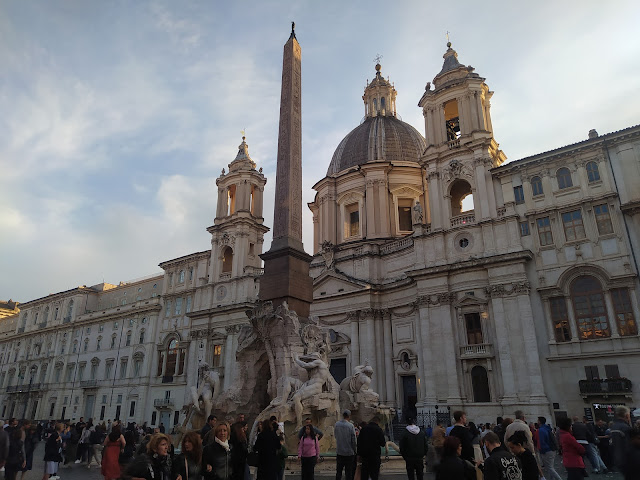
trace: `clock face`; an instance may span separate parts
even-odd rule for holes
[[[225,286],[220,286],[217,290],[217,297],[218,299],[222,299],[226,296],[227,292],[227,290]]]

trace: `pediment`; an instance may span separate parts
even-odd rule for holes
[[[334,295],[340,295],[352,292],[359,292],[370,288],[369,284],[365,282],[350,278],[332,270],[330,271],[326,271],[316,278],[313,283],[314,299],[326,298],[326,297]]]
[[[474,306],[484,306],[489,302],[484,298],[470,295],[466,295],[462,298],[454,303],[454,307],[459,308]]]

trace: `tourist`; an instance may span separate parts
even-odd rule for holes
[[[454,417],[455,423],[448,435],[451,436],[455,436],[459,438],[462,446],[461,458],[470,462],[475,463],[475,455],[473,447],[473,437],[466,425],[467,421],[466,413],[463,411],[455,411],[453,415]]]
[[[15,480],[18,472],[25,468],[26,464],[26,459],[23,436],[24,431],[20,428],[16,428],[11,431],[9,435],[9,453],[5,465],[5,480]]]
[[[0,468],[4,467],[5,464],[8,457],[9,451],[9,441],[10,443],[9,437],[7,433],[3,427],[4,425],[4,421],[0,420]]]
[[[317,435],[318,440],[321,440],[323,436],[323,432],[316,427],[312,425],[312,419],[310,418],[306,418],[305,421],[305,425],[299,430],[298,435],[298,439],[301,439],[304,434],[305,428],[307,426],[311,426],[313,429],[315,435]]]
[[[62,460],[61,452],[62,450],[62,441],[61,434],[64,428],[63,423],[56,423],[53,431],[50,435],[45,444],[45,452],[44,459],[45,465],[43,479],[41,480],[48,480],[52,476],[56,476],[58,471],[58,465]]]
[[[587,476],[583,459],[582,457],[585,453],[585,448],[575,438],[572,433],[572,422],[570,418],[563,418],[558,421],[558,425],[560,432],[560,444],[562,451],[562,462],[568,474],[567,480],[572,480],[581,479]]]
[[[125,443],[124,449],[121,449],[120,454],[118,459],[122,470],[125,466],[132,461],[135,454],[135,435],[131,430],[127,430],[123,435]]]
[[[121,432],[119,425],[114,425],[111,432],[105,439],[101,465],[101,472],[105,479],[106,480],[112,480],[120,478],[121,469],[120,467],[119,458],[121,450],[125,448],[126,442]]]
[[[361,466],[361,478],[364,480],[378,480],[381,462],[380,457],[381,452],[380,448],[386,446],[386,443],[383,431],[379,426],[380,418],[376,416],[368,424],[361,429],[360,434],[358,438],[357,449],[358,462]]]
[[[168,454],[170,443],[170,438],[164,434],[159,433],[152,436],[147,446],[147,452],[135,457],[133,462],[128,465],[124,475],[132,480],[146,479],[144,480],[172,480],[171,468],[172,462]]]
[[[238,430],[237,427],[240,425],[245,424],[246,426],[245,415],[243,414],[239,414],[236,420],[230,427],[230,436],[229,443],[233,446],[235,442],[235,435]]]
[[[538,449],[542,463],[542,467],[547,480],[562,480],[560,476],[555,469],[554,464],[558,447],[554,432],[546,422],[546,417],[538,417],[538,422],[539,426],[538,431]]]
[[[248,443],[247,434],[248,426],[245,420],[235,422],[231,428],[230,442],[231,448],[232,474],[234,480],[246,480],[250,479],[250,471],[247,463],[248,455]]]
[[[528,440],[524,432],[518,429],[509,439],[507,444],[510,450],[520,462],[521,471],[523,480],[538,480],[540,476],[536,459],[534,456],[525,446]]]
[[[629,408],[625,406],[618,406],[615,410],[615,418],[610,427],[610,434],[611,440],[610,451],[613,462],[613,464],[618,471],[622,471],[626,457],[629,440],[629,435],[632,429],[631,425],[630,412]]]
[[[202,453],[202,441],[198,432],[191,431],[186,433],[182,440],[181,447],[181,453],[176,457],[172,463],[172,470],[173,480],[199,480],[201,477]]]
[[[299,441],[298,450],[298,458],[301,462],[301,480],[314,480],[314,469],[320,454],[318,441],[318,437],[315,433],[312,425],[307,424],[304,428],[304,432],[302,437]]]
[[[286,460],[288,456],[288,451],[286,445],[284,434],[282,432],[278,432],[277,434],[280,441],[281,447],[277,452],[278,465],[277,480],[284,480],[284,475]],[[250,480],[250,476],[245,478],[245,480]]]
[[[462,446],[459,438],[455,436],[449,436],[444,439],[442,449],[442,456],[439,464],[435,467],[436,475],[436,480],[471,480],[476,478],[476,469],[469,462],[465,462],[460,456],[462,450]]]
[[[334,427],[334,435],[336,442],[336,480],[342,480],[342,472],[344,468],[345,480],[353,480],[354,470],[354,462],[356,451],[356,434],[354,426],[350,421],[351,411],[347,409],[343,411],[343,418],[336,423]]]
[[[273,430],[270,420],[265,420],[260,423],[261,430],[257,437],[253,450],[258,453],[258,463],[256,480],[277,480],[278,462],[277,455],[277,451],[282,447],[279,439]]]
[[[588,423],[586,417],[583,417],[582,423],[576,415],[573,418],[572,432],[577,441],[585,448],[587,458],[588,458],[592,466],[592,473],[598,474],[602,471],[604,473],[608,473],[608,469],[601,458],[596,443],[598,441],[595,430],[592,424]]]
[[[427,462],[433,466],[437,465],[442,457],[445,438],[446,436],[444,427],[438,422],[433,432],[432,439],[432,443],[433,449],[435,456],[432,462]]]
[[[505,479],[514,480],[523,480],[522,472],[518,461],[512,454],[502,447],[498,434],[494,432],[489,432],[483,439],[489,453],[488,458],[484,461],[482,470],[484,480],[501,480]]]
[[[598,447],[600,456],[607,467],[611,469],[611,462],[609,449],[610,443],[609,427],[602,419],[598,419],[595,426],[596,435],[598,439]]]
[[[165,427],[163,423],[161,422],[159,426],[159,433],[165,434]]]
[[[523,431],[527,439],[527,442],[525,446],[531,453],[535,455],[535,447],[533,441],[533,436],[531,431],[526,421],[525,416],[523,411],[518,410],[514,412],[515,414],[515,420],[507,426],[504,430],[505,433],[504,438],[507,439],[511,438],[516,431]]]
[[[428,440],[425,432],[416,425],[414,418],[408,418],[408,424],[399,444],[401,454],[405,462],[406,469],[409,480],[423,480],[423,473],[424,459],[428,450]]]
[[[628,436],[629,442],[628,448],[626,454],[626,456],[622,470],[625,480],[637,480],[640,470],[640,428],[637,426],[630,431]]]
[[[221,422],[212,430],[213,434],[213,441],[208,444],[203,448],[202,461],[202,473],[205,479],[212,480],[230,480],[232,475],[231,447],[229,443],[229,432],[227,424]]]
[[[24,469],[22,468],[21,480],[25,480],[24,479],[26,472],[32,470],[33,462],[33,455],[38,442],[38,435],[36,426],[32,425],[29,421],[25,421],[23,428],[25,433],[24,438],[25,461],[26,461]]]
[[[215,427],[217,423],[217,417],[214,415],[209,415],[206,423],[202,428],[200,431],[200,436],[203,441],[208,432],[215,428]]]

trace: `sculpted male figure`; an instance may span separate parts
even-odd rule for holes
[[[319,353],[311,353],[299,358],[296,354],[294,361],[308,372],[309,378],[299,389],[294,395],[293,398],[296,414],[297,424],[302,425],[302,416],[303,410],[302,401],[320,394],[324,385],[328,380],[330,373],[326,363],[320,357]]]
[[[211,371],[207,363],[202,363],[199,368],[199,388],[191,387],[191,395],[194,409],[202,414],[206,418],[211,414],[213,403],[213,399],[219,395],[220,391],[220,379],[218,373],[214,371]],[[199,401],[200,397],[202,398],[203,406],[202,411],[199,407],[200,403]]]

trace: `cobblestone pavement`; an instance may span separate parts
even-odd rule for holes
[[[62,480],[102,480],[103,478],[100,472],[100,467],[93,463],[89,469],[85,464],[74,464],[69,468],[60,468],[58,473]],[[40,442],[38,445],[34,454],[34,466],[33,470],[26,473],[23,480],[42,480],[44,465],[43,459],[44,453],[44,442]],[[398,471],[385,471],[384,464],[381,471],[380,480],[401,480],[407,478],[406,473]],[[293,461],[291,469],[287,468],[285,478],[289,480],[296,480],[300,479],[299,467]],[[623,476],[619,474],[610,473],[605,475],[595,475],[591,474],[591,478],[595,480],[623,480]],[[335,478],[335,471],[324,470],[320,466],[316,471],[315,477],[321,479]],[[564,469],[561,464],[561,457],[556,458],[556,469],[563,479],[567,477]],[[435,475],[428,473],[424,476],[426,480],[433,480]],[[19,474],[16,480],[21,480]],[[586,470],[590,471],[589,465]]]

